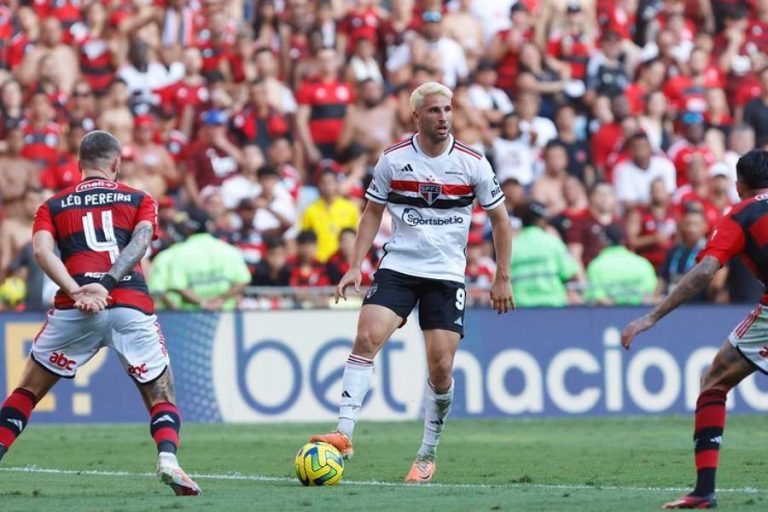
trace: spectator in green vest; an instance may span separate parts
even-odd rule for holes
[[[178,249],[183,243],[175,243],[158,253],[152,261],[149,274],[148,283],[149,290],[151,295],[155,301],[155,308],[161,310],[173,310],[180,309],[182,300],[180,295],[170,289],[169,279],[173,268],[177,263],[176,254]]]
[[[589,265],[587,269],[588,288],[585,294],[585,301],[604,305],[638,305],[649,301],[657,286],[657,277],[653,266],[647,259],[628,250],[625,244],[627,238],[624,230],[619,224],[612,224],[605,227],[602,233],[602,237],[605,245],[599,254]]]
[[[186,240],[178,245],[173,256],[173,262],[169,270],[167,288],[179,294],[182,300],[180,310],[219,310],[230,311],[236,308],[238,299],[252,278],[242,255],[237,248],[212,236],[210,230],[213,226],[209,216],[203,210],[193,210],[189,219],[185,224],[185,231],[190,234]]]
[[[515,295],[516,304],[520,307],[560,307],[579,300],[578,294],[567,289],[566,283],[577,280],[578,266],[568,252],[565,244],[558,236],[545,230],[547,225],[545,205],[537,202],[531,202],[515,208],[515,216],[521,220],[523,227],[513,240],[513,251],[510,269],[510,276]]]

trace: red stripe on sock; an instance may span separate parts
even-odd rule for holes
[[[700,470],[710,468],[717,468],[719,455],[719,450],[705,450],[695,454],[695,463],[697,471]]]
[[[34,395],[28,391],[20,388],[13,391],[8,397],[3,404],[2,407],[11,407],[21,412],[25,417],[29,417],[35,405]]]
[[[151,417],[161,413],[171,412],[177,414],[181,419],[181,414],[179,410],[174,403],[167,402],[162,402],[153,406],[150,411],[150,415]]]
[[[180,444],[180,440],[177,431],[170,427],[164,427],[159,429],[153,434],[153,438],[156,444],[165,441],[169,441],[173,443],[177,446],[181,445]]]
[[[701,394],[697,401],[697,409],[695,417],[695,431],[698,432],[705,428],[716,427],[723,428],[725,423],[726,411],[726,393],[718,390],[714,391],[706,391]]]
[[[0,442],[6,449],[10,447],[16,439],[16,434],[12,431],[4,426],[0,426]]]

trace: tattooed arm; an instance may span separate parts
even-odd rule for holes
[[[108,274],[117,283],[135,267],[146,253],[153,236],[153,225],[148,221],[141,221],[135,227],[129,244],[122,250]]]
[[[75,306],[82,310],[94,313],[100,310],[90,304],[92,299],[106,299],[109,293],[120,281],[126,275],[135,267],[146,253],[154,231],[153,225],[147,221],[141,221],[135,227],[130,241],[126,247],[122,250],[109,272],[103,276],[99,282],[86,285],[80,289],[85,296],[76,302]]]
[[[704,289],[709,284],[716,272],[720,269],[721,265],[717,259],[711,256],[705,256],[695,267],[685,274],[669,295],[649,313],[631,322],[622,332],[622,344],[626,349],[630,348],[633,338],[638,334],[651,328],[662,318],[682,304],[692,299]]]

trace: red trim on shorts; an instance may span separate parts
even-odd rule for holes
[[[42,335],[49,322],[48,318],[46,318],[46,319],[37,333],[34,337],[33,340],[33,344],[37,342],[39,337]],[[49,309],[49,310],[47,314],[49,315],[53,315],[54,314],[54,310],[53,308]]]
[[[762,305],[758,305],[737,327],[734,332],[738,338],[742,338],[748,331],[760,315],[762,311]]]
[[[162,331],[158,321],[157,320],[153,323],[157,331],[159,343],[160,343],[161,347],[162,354],[167,357],[168,355],[166,343],[166,339]]]

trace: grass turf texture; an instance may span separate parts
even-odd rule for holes
[[[436,511],[459,510],[578,510],[582,511],[651,510],[687,491],[694,482],[690,417],[481,421],[449,421],[439,452],[437,485],[419,487],[399,485],[410,466],[421,437],[422,423],[362,423],[356,431],[355,458],[346,464],[343,484],[332,488],[303,488],[294,476],[293,456],[311,434],[328,430],[328,424],[230,425],[187,424],[183,427],[180,460],[187,471],[196,474],[205,494],[198,498],[175,498],[169,489],[147,474],[154,471],[155,451],[145,425],[48,426],[31,424],[0,465],[0,510],[25,512],[61,510],[101,511],[211,510],[220,511],[263,510],[403,510]],[[764,510],[768,508],[766,447],[768,440],[765,417],[733,416],[726,427],[719,478],[719,508],[730,510]],[[33,465],[40,468],[83,471],[75,473],[22,472],[19,468]],[[125,476],[88,474],[97,471],[128,472]],[[372,479],[392,485],[373,484]],[[256,475],[271,479],[258,481]]]

